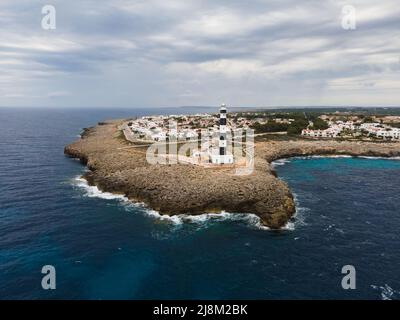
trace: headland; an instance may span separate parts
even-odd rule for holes
[[[65,154],[71,157],[78,158],[90,169],[84,176],[90,185],[96,185],[100,190],[125,195],[132,201],[143,202],[149,207],[163,214],[171,215],[186,214],[195,215],[225,211],[233,213],[253,213],[259,217],[261,224],[272,229],[279,229],[286,225],[296,212],[293,196],[287,184],[278,178],[271,165],[273,160],[298,156],[325,155],[340,155],[386,157],[400,157],[400,143],[385,141],[340,141],[332,139],[319,140],[292,138],[288,135],[285,139],[269,137],[261,137],[255,141],[253,170],[250,174],[238,175],[232,166],[216,166],[206,167],[187,163],[165,164],[150,164],[145,157],[147,148],[128,140],[122,129],[127,120],[111,120],[100,123],[94,127],[85,129],[79,140],[65,147]]]

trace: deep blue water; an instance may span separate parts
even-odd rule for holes
[[[276,166],[279,176],[288,182],[297,197],[299,211],[291,230],[273,232],[260,229],[245,219],[208,220],[195,223],[174,224],[151,217],[146,209],[129,205],[119,200],[90,197],[91,191],[78,186],[75,178],[84,172],[85,168],[79,163],[62,155],[64,146],[76,139],[82,128],[105,119],[157,113],[161,110],[124,110],[0,109],[0,299],[115,299],[204,299],[257,299],[308,298],[380,299],[384,297],[395,299],[400,298],[400,208],[400,160],[330,158],[294,159]],[[41,267],[49,264],[55,266],[57,271],[57,290],[41,290]],[[354,265],[357,272],[357,290],[343,290],[341,286],[341,267],[348,264]],[[179,109],[167,109],[165,113],[179,113]]]

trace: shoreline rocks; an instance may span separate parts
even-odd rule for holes
[[[256,143],[255,149],[254,170],[252,174],[242,176],[234,175],[233,168],[207,168],[186,164],[164,165],[151,165],[146,160],[146,147],[131,147],[121,136],[118,126],[123,120],[103,122],[95,127],[85,129],[79,140],[65,147],[65,155],[79,159],[91,170],[84,175],[90,185],[96,185],[100,190],[124,195],[133,201],[143,202],[151,208],[163,214],[174,215],[185,213],[195,215],[213,212],[227,211],[233,213],[253,213],[259,216],[262,224],[272,229],[279,229],[286,225],[295,212],[295,205],[292,193],[286,183],[279,179],[270,165],[270,161],[293,156],[336,154],[379,156],[400,156],[400,144],[386,144],[326,141],[270,141]]]

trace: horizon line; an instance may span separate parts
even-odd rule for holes
[[[143,107],[137,106],[0,106],[0,108],[25,108],[52,109],[80,109],[78,108],[87,109],[169,109],[192,108],[206,108],[204,109],[219,108],[220,105],[213,106],[193,105],[187,106],[147,106]],[[280,106],[248,106],[244,107],[236,106],[228,106],[228,108],[233,109],[292,109],[301,109],[301,108],[305,109],[320,108],[324,109],[335,108],[383,108],[381,109],[390,108],[400,108],[400,105],[392,105],[388,106],[382,105],[310,105],[282,105]]]

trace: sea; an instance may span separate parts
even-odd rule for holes
[[[78,161],[64,156],[63,151],[65,145],[77,139],[84,128],[107,119],[157,114],[174,114],[204,112],[192,108],[128,109],[60,108],[0,108],[0,299],[302,299],[400,299],[400,159],[336,157],[300,157],[275,161],[274,167],[280,179],[286,181],[295,195],[297,213],[283,230],[274,231],[261,227],[257,217],[246,213],[240,214],[203,215],[193,218],[184,215],[172,218],[163,216],[139,203],[130,203],[125,197],[101,192],[95,187],[89,187],[81,176],[87,169]],[[52,265],[56,272],[56,289],[47,291],[42,288],[42,267]],[[342,283],[348,283],[350,275],[352,283],[351,289]]]

